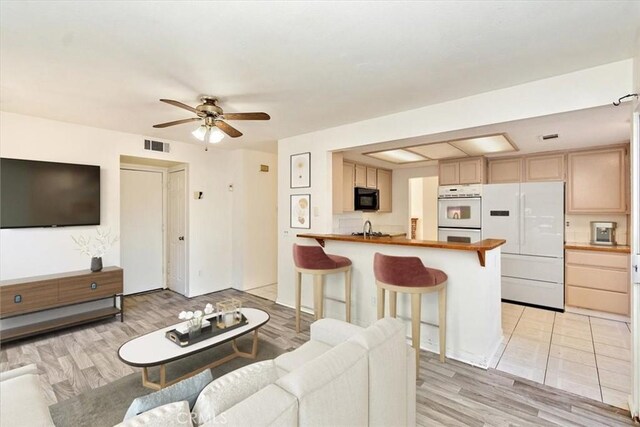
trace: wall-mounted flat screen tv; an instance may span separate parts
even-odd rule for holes
[[[5,158],[0,158],[0,228],[58,227],[65,226],[100,225],[100,166],[46,162]]]

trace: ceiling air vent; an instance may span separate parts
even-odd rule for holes
[[[552,139],[556,139],[558,138],[558,134],[546,134],[548,135],[543,135],[539,138],[543,141],[552,140]]]
[[[162,152],[170,152],[170,144],[165,142],[155,141],[146,139],[145,141],[144,139],[144,149],[146,150]]]

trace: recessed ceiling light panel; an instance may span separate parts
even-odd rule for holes
[[[479,156],[487,154],[496,153],[508,152],[516,150],[512,143],[502,134],[480,137],[452,141],[448,142],[455,147],[463,151],[470,156]]]
[[[404,149],[393,149],[395,150],[379,151],[380,152],[365,153],[363,154],[381,160],[397,164],[417,162],[429,160],[421,155]]]
[[[442,142],[444,143],[439,143],[423,145],[421,146],[409,147],[408,150],[422,155],[428,158],[436,160],[443,159],[464,157],[467,155],[462,151],[446,142]]]

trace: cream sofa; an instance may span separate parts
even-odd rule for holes
[[[47,403],[41,390],[40,382],[38,378],[38,371],[35,364],[32,364],[12,370],[0,373],[0,426],[54,426],[48,407]]]
[[[119,425],[123,427],[150,425],[183,426],[319,426],[415,426],[416,379],[414,350],[406,342],[404,324],[395,319],[385,317],[366,329],[334,319],[323,319],[311,324],[311,339],[300,347],[273,360],[259,362],[239,369],[215,380],[203,389],[190,414],[187,402],[176,402],[159,407],[129,419]]]

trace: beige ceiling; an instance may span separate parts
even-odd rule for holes
[[[406,110],[632,57],[636,29],[640,22],[640,2],[635,1],[423,2],[388,1],[366,2],[239,2],[1,1],[0,6],[0,106],[2,110],[162,138],[196,142],[190,134],[192,124],[153,130],[152,124],[189,117],[188,113],[157,101],[161,96],[196,105],[200,94],[218,95],[226,112],[267,111],[272,117],[271,122],[234,122],[245,135],[237,142],[222,141],[222,148],[246,147],[273,150],[277,139]]]
[[[364,154],[369,152],[396,149],[438,142],[469,138],[480,135],[487,135],[505,133],[514,144],[518,147],[519,151],[500,154],[490,154],[486,157],[508,156],[558,150],[566,150],[629,142],[630,130],[631,103],[625,103],[618,107],[612,105],[546,116],[442,133],[358,147],[344,152],[344,157],[351,160],[387,168],[407,168],[435,164],[436,161],[419,162],[399,165],[374,159]],[[549,134],[559,134],[557,139],[542,141],[540,137]]]

